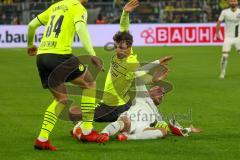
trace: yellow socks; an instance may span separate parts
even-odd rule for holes
[[[38,138],[42,140],[48,140],[49,136],[49,135],[54,127],[56,122],[57,122],[58,116],[60,114],[64,107],[64,105],[59,102],[55,100],[54,100],[47,109],[44,116],[44,119],[40,133]]]
[[[85,134],[89,134],[93,128],[93,124],[94,114],[96,103],[95,94],[96,96],[96,90],[94,89],[84,89],[82,93],[81,106],[82,116],[82,120],[83,122],[81,126],[84,135]]]

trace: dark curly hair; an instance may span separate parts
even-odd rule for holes
[[[118,43],[122,41],[127,41],[130,46],[132,46],[133,42],[133,36],[127,31],[121,32],[119,31],[114,35],[113,40]]]

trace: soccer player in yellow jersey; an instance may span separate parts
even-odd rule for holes
[[[137,58],[137,55],[133,53],[132,45],[133,43],[133,37],[129,31],[129,15],[133,10],[139,6],[138,0],[131,0],[124,6],[122,14],[120,21],[120,31],[115,34],[113,38],[115,46],[115,52],[116,54],[112,57],[109,71],[108,72],[105,84],[103,96],[102,101],[95,110],[94,117],[94,121],[99,122],[112,122],[116,121],[119,115],[130,108],[132,100],[130,98],[129,91],[132,84],[134,80],[134,74],[135,70],[139,67],[139,62]],[[70,111],[76,120],[82,116],[75,117],[81,112],[75,110],[74,113]],[[74,127],[76,128],[81,122]],[[74,129],[73,132],[74,135]]]
[[[138,0],[132,0],[124,6],[123,11],[120,22],[120,31],[115,34],[113,38],[115,45],[115,54],[112,58],[109,72],[108,72],[105,84],[103,97],[102,99],[102,103],[96,108],[94,117],[95,121],[100,122],[111,122],[116,121],[119,115],[123,112],[129,109],[131,102],[130,97],[128,93],[134,79],[133,73],[139,66],[139,62],[137,58],[137,55],[133,53],[132,45],[133,43],[133,37],[129,31],[129,15],[139,4]]]
[[[85,49],[91,57],[90,60],[95,66],[101,70],[103,70],[103,65],[101,60],[95,56],[95,52],[91,43],[90,37],[86,26],[87,20],[87,12],[82,3],[88,2],[86,0],[63,0],[50,6],[47,10],[40,14],[29,23],[28,28],[28,54],[31,56],[37,55],[37,65],[43,88],[48,88],[53,95],[54,99],[45,112],[44,119],[40,133],[35,143],[35,148],[42,150],[56,150],[57,148],[52,145],[49,140],[49,135],[54,127],[59,115],[65,106],[68,105],[68,100],[66,88],[63,82],[71,82],[80,87],[84,88],[82,95],[81,103],[83,115],[83,122],[81,126],[82,136],[82,140],[95,142],[99,134],[93,130],[93,124],[94,110],[96,105],[95,102],[96,86],[95,81],[92,76],[87,67],[84,67],[80,62],[78,58],[72,55],[72,50],[71,48],[75,33],[77,33]],[[35,32],[40,25],[45,25],[46,27],[39,48],[35,47],[33,43]]]

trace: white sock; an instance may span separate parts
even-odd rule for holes
[[[38,137],[38,140],[42,142],[46,142],[47,140],[47,139],[40,137]]]
[[[112,123],[111,123],[105,127],[101,133],[105,133],[109,135],[110,136],[114,135],[118,132],[122,130],[123,130],[124,126],[124,125],[123,121],[116,121]]]
[[[88,130],[86,129],[82,129],[85,127],[81,127],[84,125],[83,124],[81,121],[80,127],[82,131],[83,135],[87,135],[91,133],[92,129]]]
[[[227,66],[228,58],[229,55],[226,53],[225,52],[222,56],[221,61],[221,74],[225,75],[226,70]]]
[[[191,133],[191,128],[183,128],[189,133]]]
[[[147,130],[140,133],[126,135],[128,138],[128,140],[132,140],[143,139],[155,139],[163,137],[163,135],[161,131],[157,129],[155,130]]]

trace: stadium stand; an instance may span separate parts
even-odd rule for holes
[[[211,22],[216,21],[218,15],[221,9],[228,7],[227,4],[227,0],[147,0],[142,2],[140,7],[135,11],[131,17],[131,23],[186,23]],[[29,21],[31,19],[51,5],[53,3],[57,0],[0,0],[0,24],[27,24]],[[88,8],[89,16],[88,23],[93,24],[119,23],[120,12],[123,5],[127,0],[90,0],[86,6]]]

